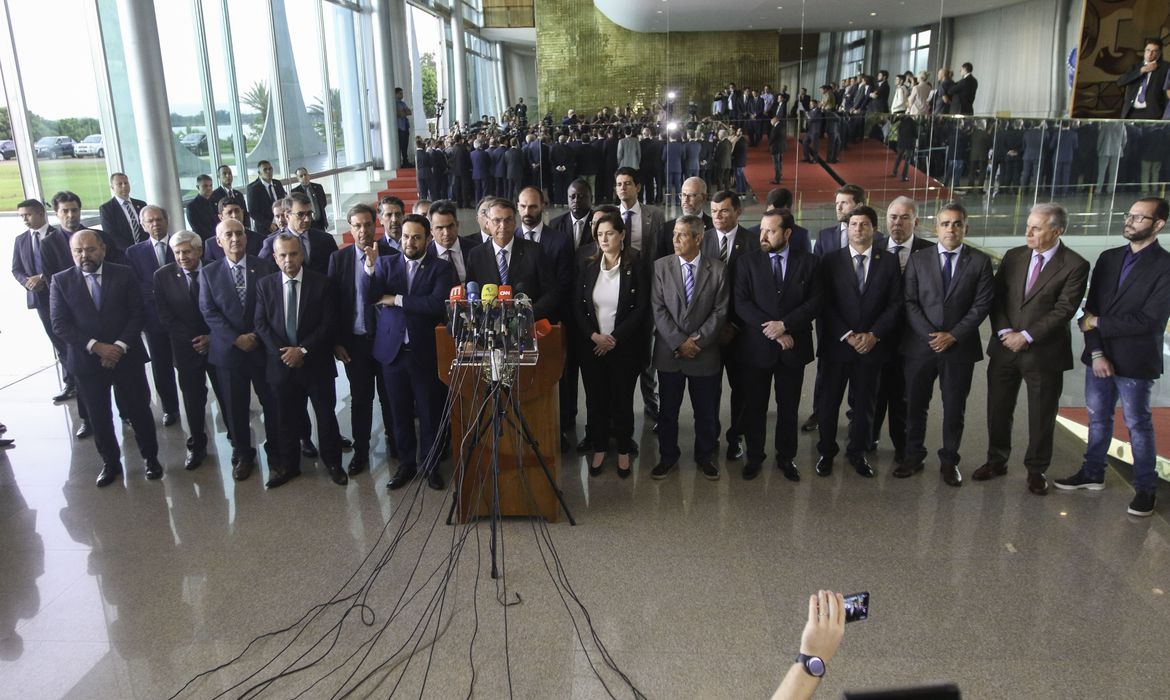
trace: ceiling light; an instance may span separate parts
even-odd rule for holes
[[[877,12],[870,12],[870,16],[877,16]]]

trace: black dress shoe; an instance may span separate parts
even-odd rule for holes
[[[104,487],[112,483],[120,478],[123,472],[121,463],[114,463],[104,465],[96,480],[97,487]]]
[[[718,480],[720,476],[719,470],[712,460],[703,460],[698,463],[698,468],[701,474],[707,479],[713,481]]]
[[[327,467],[331,480],[338,485],[348,485],[348,478],[345,471],[341,467],[340,465],[330,465]]]
[[[831,475],[833,467],[833,457],[820,456],[815,466],[815,471],[818,476],[826,477]]]
[[[179,420],[179,415],[176,413],[164,412],[162,419],[162,423],[164,427],[168,427],[176,424]]]
[[[878,441],[872,441],[866,448],[866,453],[875,453],[877,450],[879,445]]]
[[[812,415],[802,424],[801,429],[802,432],[816,432],[819,428],[819,422],[816,414]]]
[[[980,481],[989,480],[996,477],[1005,475],[1007,472],[1007,466],[1003,464],[998,464],[986,463],[974,471],[971,476],[973,480]]]
[[[149,458],[144,461],[146,479],[151,480],[157,480],[163,478],[163,468],[156,458]]]
[[[87,420],[81,420],[75,433],[75,439],[84,439],[90,437],[93,432],[91,427]]]
[[[340,440],[341,450],[345,451],[353,450],[354,444],[351,438],[345,437],[341,437]]]
[[[659,480],[664,479],[675,467],[677,463],[666,464],[660,462],[653,468],[650,474],[652,479]]]
[[[868,478],[874,477],[876,473],[866,459],[862,456],[848,458],[851,465],[860,476]]]
[[[187,450],[186,457],[184,464],[184,468],[189,471],[195,469],[200,466],[207,455],[206,448],[198,447],[200,448],[192,448]]]
[[[924,463],[918,460],[911,462],[903,462],[891,472],[893,477],[901,479],[910,477],[924,470]]]
[[[745,455],[744,440],[740,437],[729,439],[726,454],[726,459],[732,461],[743,459]]]
[[[278,473],[272,471],[269,479],[265,484],[266,488],[271,489],[277,488],[287,483],[300,475],[300,470],[295,471],[286,471]]]
[[[352,457],[348,467],[348,472],[349,476],[354,476],[368,469],[369,465],[368,454],[364,452],[356,452]]]
[[[311,439],[305,438],[300,441],[302,455],[308,458],[315,458],[320,454],[316,446]]]
[[[566,435],[562,433],[560,437],[560,450],[562,453],[566,453],[570,451],[572,445],[570,441]]]
[[[401,467],[401,465],[394,475],[390,480],[387,485],[388,490],[397,490],[407,485],[416,475],[416,470],[412,467]]]
[[[941,464],[940,469],[943,481],[949,486],[958,487],[962,485],[962,477],[957,465],[951,464]]]
[[[785,478],[786,479],[793,482],[800,482],[800,473],[794,462],[790,461],[778,461],[777,466],[782,472]]]
[[[15,439],[9,439],[0,439],[0,449],[7,449],[13,447],[15,443]]]
[[[427,478],[427,483],[428,487],[434,490],[442,490],[445,485],[444,480],[438,468],[434,467],[430,472]]]
[[[591,444],[586,436],[578,442],[576,446],[576,452],[589,452]]]
[[[743,474],[743,478],[746,482],[754,479],[761,473],[761,464],[757,463],[749,463],[744,466]]]
[[[1041,496],[1047,495],[1049,488],[1048,482],[1046,476],[1041,473],[1033,473],[1029,472],[1027,476],[1027,488],[1030,493]]]
[[[255,467],[254,460],[248,459],[240,458],[233,468],[233,479],[236,481],[243,481],[248,479]]]
[[[75,386],[71,385],[66,385],[62,392],[52,397],[52,402],[59,403],[75,398],[77,394]]]

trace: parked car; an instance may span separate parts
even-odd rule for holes
[[[208,141],[206,133],[194,132],[182,137],[181,142],[186,148],[196,155],[203,156],[208,155]]]
[[[75,150],[76,143],[71,137],[65,136],[46,136],[36,141],[35,146],[36,157],[54,159],[66,156],[77,157]]]
[[[103,134],[91,134],[75,146],[74,153],[76,157],[94,156],[99,158],[103,158],[105,153],[104,148],[104,139]]]
[[[16,157],[15,143],[11,140],[2,140],[0,143],[0,159],[5,160],[10,160]]]

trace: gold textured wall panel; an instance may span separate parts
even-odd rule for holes
[[[542,115],[551,110],[558,120],[570,108],[589,115],[606,106],[616,109],[628,102],[637,107],[663,101],[668,88],[677,91],[680,107],[693,100],[699,105],[699,115],[709,114],[711,97],[729,82],[760,89],[767,83],[777,90],[779,35],[772,31],[637,33],[616,25],[594,7],[592,0],[536,0],[538,109]]]

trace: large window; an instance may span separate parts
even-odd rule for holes
[[[865,72],[865,64],[867,40],[866,31],[850,31],[843,34],[842,77],[852,77]]]
[[[193,196],[196,188],[195,179],[200,174],[215,174],[210,159],[211,148],[214,144],[214,125],[209,126],[205,102],[206,91],[201,88],[200,54],[197,49],[196,32],[191,29],[198,26],[197,4],[186,2],[157,2],[156,13],[160,44],[164,48],[162,56],[181,191],[184,197]]]
[[[910,70],[917,74],[923,71],[929,71],[929,58],[932,30],[928,28],[917,31],[911,35],[910,42]]]

